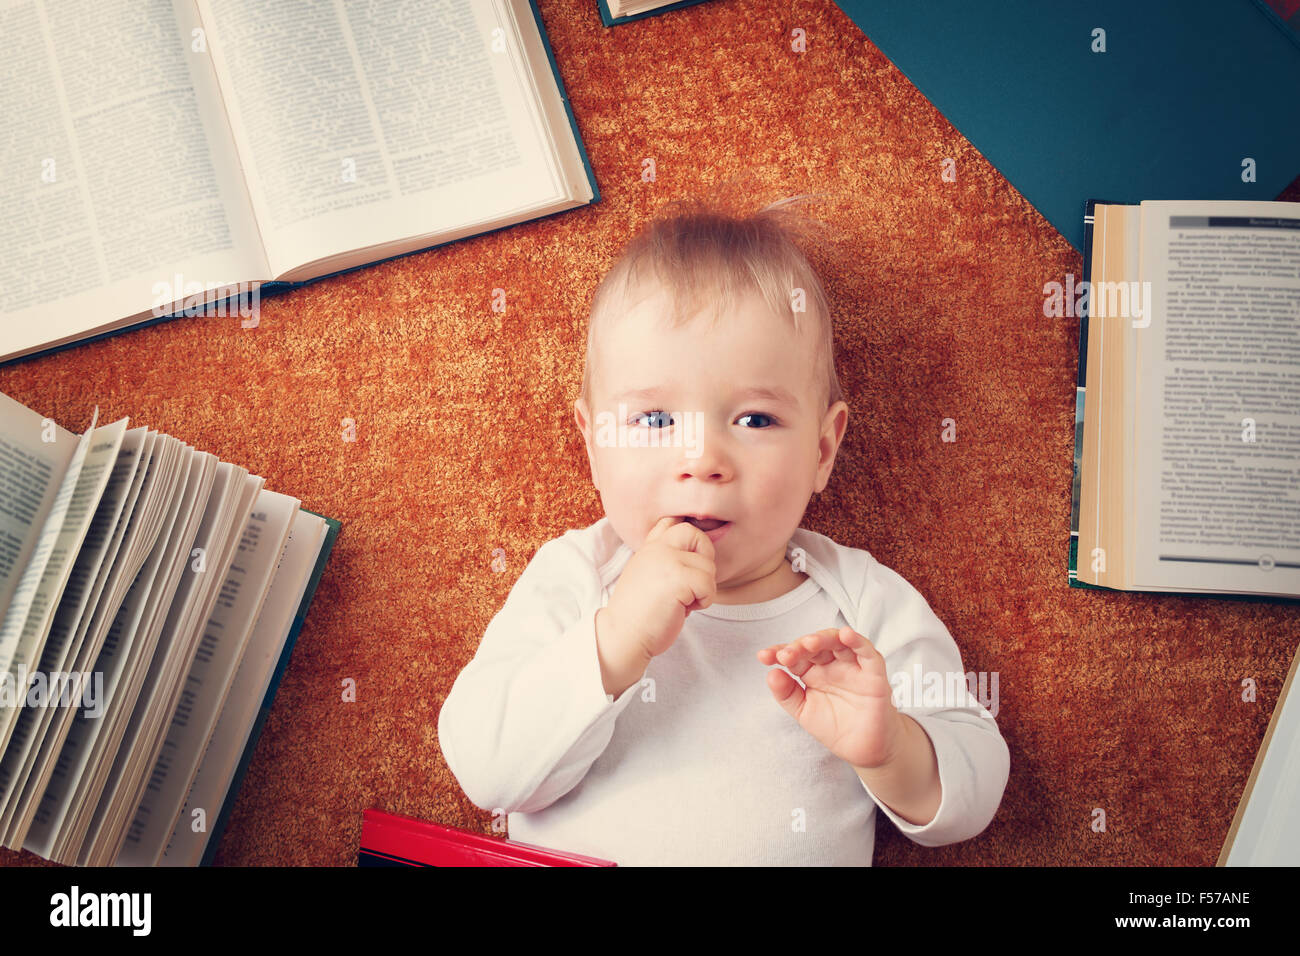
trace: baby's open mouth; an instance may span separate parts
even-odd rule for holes
[[[689,516],[679,516],[678,520],[687,522],[705,532],[711,531],[721,527],[730,522],[714,518],[700,518]]]

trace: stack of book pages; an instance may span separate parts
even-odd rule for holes
[[[340,524],[301,508],[299,499],[267,490],[264,479],[153,429],[128,427],[128,419],[97,427],[98,408],[88,431],[78,436],[0,393],[0,842],[68,865],[194,865],[210,860]]]

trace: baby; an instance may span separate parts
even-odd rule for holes
[[[811,495],[826,488],[849,415],[836,376],[830,313],[820,282],[785,224],[788,199],[745,218],[699,208],[657,220],[635,238],[600,284],[592,301],[583,389],[573,408],[606,517],[543,544],[516,583],[439,712],[438,737],[448,765],[474,805],[507,816],[511,839],[634,865],[871,865],[877,807],[914,842],[931,847],[973,838],[992,821],[1008,779],[1009,752],[991,714],[969,693],[959,650],[920,592],[869,554],[799,527]]]

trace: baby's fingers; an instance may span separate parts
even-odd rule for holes
[[[831,627],[806,635],[791,644],[785,653],[778,652],[778,659],[789,664],[789,660],[804,661],[819,665],[828,664],[835,660],[850,663],[857,661],[857,654],[841,642],[841,633],[851,630],[847,628],[838,629]]]
[[[870,659],[883,658],[873,645],[867,638],[848,627],[840,628],[836,641],[843,647],[860,657]]]
[[[805,635],[787,644],[776,644],[758,651],[758,659],[765,664],[779,663],[785,666],[803,665],[826,664],[834,660],[853,662],[861,658],[879,657],[878,653],[868,640],[846,626],[842,628],[828,628]]]
[[[797,664],[813,656],[806,650],[802,644],[797,641],[789,643],[773,645],[758,651],[757,655],[760,662],[767,665],[780,664],[788,667],[793,664]]]
[[[660,537],[676,524],[676,518],[664,516],[650,530],[647,534],[644,543],[648,544]]]
[[[768,664],[775,663],[778,655],[780,656],[780,663],[787,664],[794,660],[817,653],[821,648],[825,631],[806,635],[791,642],[772,645],[759,651],[758,656],[761,661]],[[835,633],[834,629],[828,629],[831,634]]]

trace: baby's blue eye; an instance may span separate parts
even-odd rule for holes
[[[742,416],[740,420],[747,418],[752,418],[756,417],[765,420],[770,423],[774,420],[770,417],[762,413],[747,413],[746,415]]]
[[[643,412],[633,416],[633,424],[636,424],[638,419],[644,416],[652,416],[656,417],[662,424],[652,425],[648,427],[661,428],[666,428],[672,423],[663,419],[671,419],[671,414],[664,411],[657,410],[653,411]]]

